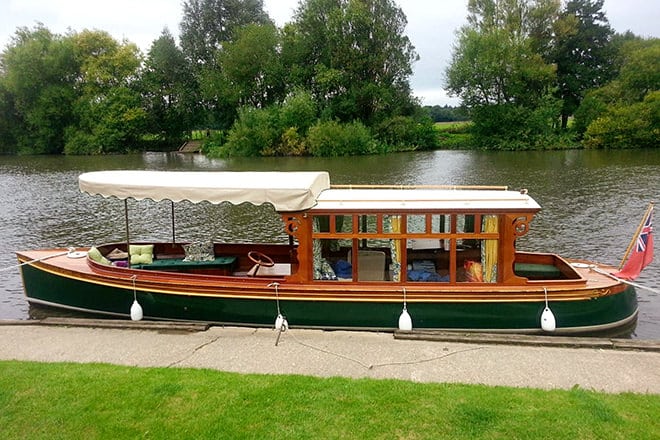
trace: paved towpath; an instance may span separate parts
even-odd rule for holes
[[[296,374],[323,377],[336,376],[379,379],[389,378],[422,382],[440,382],[497,385],[549,389],[569,389],[577,385],[582,388],[615,393],[631,392],[660,394],[660,352],[593,348],[571,348],[490,344],[479,342],[461,342],[406,340],[396,339],[389,333],[330,331],[292,329],[282,334],[276,347],[277,332],[269,329],[211,327],[205,331],[190,332],[154,330],[38,325],[22,325],[6,323],[0,326],[0,360],[18,360],[48,362],[96,362],[143,367],[206,368],[230,372],[272,374]]]

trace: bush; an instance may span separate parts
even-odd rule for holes
[[[64,149],[64,153],[68,155],[89,155],[102,154],[102,147],[96,143],[97,139],[92,135],[79,131],[72,127],[66,129],[66,136],[67,140]]]
[[[201,138],[196,132],[193,132],[193,139],[201,140],[205,139],[203,143],[201,148],[201,152],[206,155],[213,156],[219,156],[219,153],[224,145],[227,141],[228,135],[226,131],[222,130],[208,130],[208,137],[206,134],[207,132],[203,132],[205,137]]]
[[[587,148],[658,148],[660,136],[660,91],[649,93],[643,102],[628,105],[622,104],[608,107],[604,115],[598,118],[588,126],[583,143]]]
[[[279,154],[287,156],[299,156],[306,155],[307,153],[306,141],[304,137],[299,134],[298,129],[294,127],[289,127],[282,135],[279,147]]]
[[[606,113],[608,105],[613,104],[617,101],[617,97],[621,92],[617,82],[612,82],[606,86],[598,89],[587,92],[579,107],[575,112],[574,117],[573,129],[578,139],[582,139],[589,125],[597,119]]]
[[[215,151],[221,156],[256,156],[263,155],[265,151],[274,150],[276,144],[281,134],[278,129],[276,116],[277,108],[258,109],[245,107],[239,110],[239,117],[229,131],[227,137],[227,141],[223,147]]]
[[[339,156],[372,154],[378,152],[378,145],[372,136],[368,128],[358,121],[346,124],[341,124],[336,121],[327,121],[323,122],[319,121],[314,126],[310,127],[307,138],[308,149],[310,154],[314,156]]]
[[[479,107],[473,110],[473,124],[471,129],[474,141],[477,146],[484,149],[505,150],[549,149],[565,145],[565,140],[561,139],[557,132],[557,117],[560,107],[559,101],[553,98],[548,98],[537,107],[533,109],[511,103]]]
[[[305,135],[312,124],[316,122],[317,118],[317,107],[311,93],[300,90],[288,97],[281,106],[278,124],[281,129],[284,132],[291,128],[295,128],[298,134]]]
[[[401,151],[425,149],[433,148],[438,146],[438,138],[432,122],[430,118],[426,118],[419,120],[406,116],[395,116],[380,123],[376,128],[376,138],[383,144],[387,146],[390,151]]]

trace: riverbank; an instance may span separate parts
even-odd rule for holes
[[[571,389],[575,387],[610,393],[630,392],[660,394],[660,350],[550,347],[535,345],[510,345],[489,343],[484,339],[464,337],[461,341],[396,339],[389,333],[330,331],[292,329],[279,335],[272,329],[224,327],[193,329],[181,327],[101,328],[94,326],[78,327],[73,320],[69,325],[32,325],[9,323],[0,326],[0,359],[45,362],[103,363],[141,367],[203,368],[228,372],[401,380],[426,383],[457,383],[547,389]]]

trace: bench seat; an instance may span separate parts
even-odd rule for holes
[[[553,265],[548,264],[528,263],[515,263],[514,271],[517,276],[525,277],[531,279],[558,279],[562,278],[562,274],[559,268]]]
[[[132,268],[138,269],[149,270],[175,271],[186,272],[201,270],[218,270],[229,275],[234,269],[237,258],[234,256],[221,256],[209,261],[185,261],[181,258],[167,259],[156,259],[150,264],[133,265]]]

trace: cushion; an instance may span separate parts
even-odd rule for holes
[[[101,253],[96,247],[93,246],[89,249],[88,254],[89,258],[94,261],[98,263],[106,265],[110,265],[112,263],[108,259],[104,257]]]
[[[482,265],[480,262],[469,260],[465,260],[464,264],[466,279],[469,282],[483,282],[483,274]]]
[[[111,252],[107,254],[107,258],[111,260],[118,260],[127,259],[129,254],[117,248],[116,248],[111,251]]]
[[[214,246],[212,242],[194,242],[183,246],[185,254],[185,257],[183,261],[190,262],[208,261],[212,261],[215,259],[214,250]]]
[[[342,278],[348,279],[352,278],[352,264],[344,260],[340,260],[336,262],[334,269],[337,277]]]
[[[153,261],[153,245],[129,245],[130,263],[131,265],[142,264],[151,264]]]

